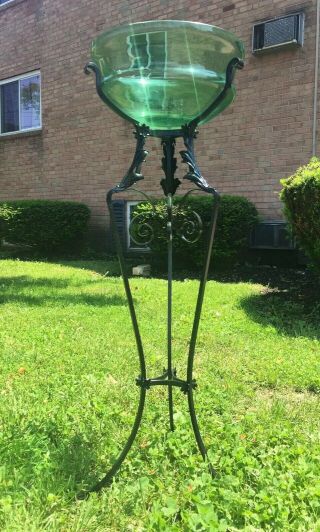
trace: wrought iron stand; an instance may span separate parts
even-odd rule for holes
[[[121,453],[111,468],[103,478],[86,493],[98,491],[102,488],[111,484],[112,480],[126,457],[136,437],[141,422],[145,404],[146,392],[154,386],[167,386],[170,430],[174,431],[173,402],[173,387],[180,388],[183,393],[187,395],[191,421],[196,441],[200,452],[204,460],[208,463],[209,470],[213,476],[214,470],[208,459],[207,451],[200,432],[195,409],[193,393],[197,385],[193,377],[193,370],[195,351],[200,318],[211,255],[217,218],[219,202],[219,195],[214,188],[210,187],[202,175],[196,163],[194,152],[194,140],[198,123],[211,113],[224,97],[226,92],[231,85],[235,68],[242,68],[243,64],[239,59],[235,58],[228,64],[225,87],[218,97],[206,111],[194,121],[176,131],[150,131],[148,127],[134,123],[135,127],[136,148],[132,164],[121,182],[107,193],[107,204],[109,209],[112,228],[134,332],[140,364],[140,376],[135,380],[140,389],[140,397],[135,419],[130,435]],[[144,352],[128,277],[126,271],[122,246],[116,224],[113,206],[113,195],[130,189],[138,181],[143,179],[141,167],[148,153],[144,148],[146,139],[149,135],[160,137],[163,150],[162,166],[165,176],[161,181],[161,186],[166,197],[167,211],[168,272],[167,305],[167,367],[163,374],[155,378],[148,378],[146,368]],[[211,219],[204,265],[199,287],[192,330],[187,363],[187,379],[183,380],[177,377],[172,360],[172,269],[173,229],[172,199],[181,182],[174,177],[177,166],[175,156],[174,158],[176,137],[183,137],[184,144],[186,149],[180,152],[183,162],[188,165],[188,171],[184,178],[192,183],[198,189],[211,195],[213,200]],[[93,62],[85,66],[85,72],[94,71],[96,75],[96,85],[98,94],[104,102],[113,107],[101,90],[101,79],[99,70]],[[187,192],[186,197],[194,188]]]

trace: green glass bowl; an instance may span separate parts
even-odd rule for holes
[[[93,40],[91,50],[91,60],[100,72],[100,90],[103,94],[107,103],[117,112],[136,124],[145,124],[152,130],[178,130],[204,113],[223,90],[226,82],[226,70],[229,63],[233,58],[244,59],[244,46],[232,33],[211,25],[186,21],[166,20],[158,20],[130,24],[118,27],[104,33]],[[232,84],[225,92],[224,96],[214,110],[199,123],[206,122],[218,114],[234,100],[235,89]]]

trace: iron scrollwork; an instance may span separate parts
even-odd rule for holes
[[[129,226],[129,234],[131,239],[137,246],[141,247],[145,247],[149,246],[154,239],[154,229],[151,223],[146,220],[145,213],[138,213],[134,215]]]
[[[152,211],[134,213],[131,221],[129,225],[129,234],[132,241],[139,247],[147,247],[152,243],[155,237],[160,238],[165,241],[168,236],[167,226],[164,222],[162,229],[157,221],[158,219],[155,206],[149,202],[152,206]],[[173,206],[172,233],[173,237],[177,237],[187,243],[191,244],[195,243],[201,238],[203,231],[203,223],[201,218],[196,211],[188,209],[184,210],[181,206]]]
[[[185,125],[182,129],[183,133],[183,138],[186,149],[181,151],[180,152],[182,158],[182,162],[188,164],[188,172],[185,174],[184,179],[189,180],[199,188],[204,191],[210,193],[217,194],[216,190],[212,187],[211,187],[203,176],[196,161],[194,150],[194,140],[196,137],[198,132],[189,125]]]
[[[178,224],[175,232],[184,242],[192,244],[197,242],[200,239],[203,232],[203,223],[200,216],[197,212],[192,210],[192,211],[187,212],[187,216],[183,217]]]
[[[149,128],[143,124],[142,126],[137,126],[134,132],[134,135],[136,139],[136,148],[133,160],[127,172],[119,184],[115,187],[117,192],[123,191],[131,187],[138,181],[144,179],[141,169],[142,164],[145,160],[148,154],[148,151],[144,149],[146,139],[149,135]]]

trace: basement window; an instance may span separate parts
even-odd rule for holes
[[[41,129],[41,85],[40,72],[35,72],[0,81],[0,135],[7,135],[27,131]]]
[[[135,215],[135,211],[136,206],[142,201],[126,201],[126,233],[127,251],[143,251],[145,252],[150,250],[147,245],[143,244],[143,238],[141,243],[135,241],[131,235],[130,230],[130,226],[133,222]]]
[[[251,248],[256,249],[271,249],[290,250],[295,249],[295,242],[289,231],[286,223],[282,221],[270,221],[268,222],[261,222],[255,226],[251,234]]]

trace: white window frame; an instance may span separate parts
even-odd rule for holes
[[[0,8],[3,6],[13,2],[15,0],[7,0],[7,1],[0,4]]]
[[[125,202],[125,223],[126,243],[127,251],[134,252],[149,252],[150,250],[151,249],[147,246],[137,247],[131,247],[130,244],[131,238],[129,230],[130,222],[131,222],[130,215],[130,209],[131,207],[143,202],[143,200],[135,201],[131,201],[131,200]]]
[[[18,93],[19,109],[18,107],[19,115],[19,129],[15,131],[1,133],[1,125],[2,119],[1,112],[2,108],[1,101],[1,93],[0,96],[0,137],[8,136],[17,135],[21,133],[28,132],[37,131],[42,129],[42,96],[41,75],[40,70],[35,71],[29,72],[25,74],[5,79],[0,81],[0,86],[13,82],[22,80],[37,75],[39,76],[40,94],[40,125],[36,127],[30,128],[21,128],[21,120],[20,97],[20,82],[18,85]],[[14,0],[8,0],[10,2]]]

